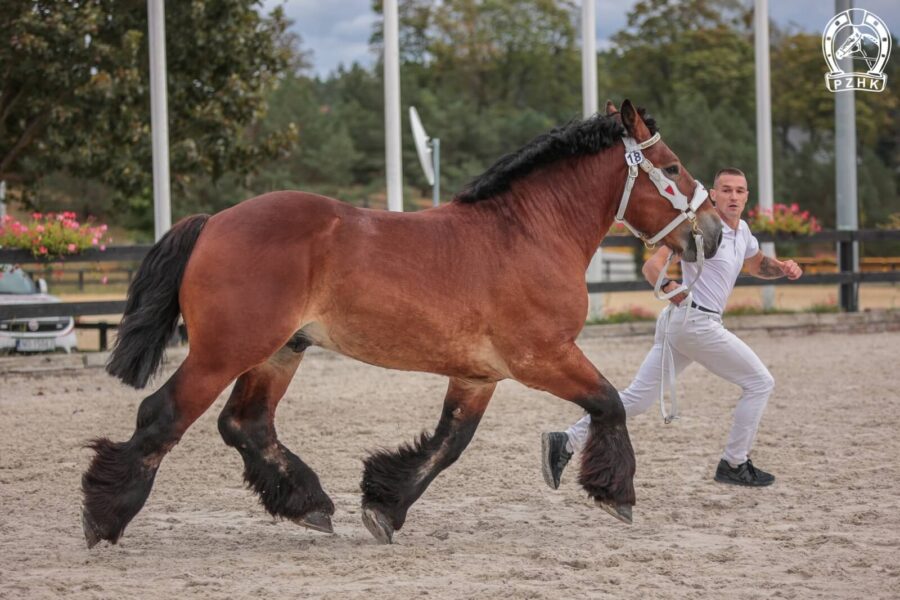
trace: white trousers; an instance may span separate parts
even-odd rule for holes
[[[665,310],[657,320],[654,344],[630,385],[620,394],[628,419],[644,412],[658,403],[663,374],[662,369],[665,338],[673,359],[675,377],[694,361],[720,377],[741,387],[742,393],[735,409],[733,422],[722,457],[734,466],[747,461],[767,401],[774,387],[774,381],[768,370],[750,347],[724,327],[719,315],[672,305],[667,319]],[[591,417],[587,414],[566,431],[569,438],[568,450],[581,452],[587,440]],[[671,369],[672,363],[667,363],[666,369]],[[668,321],[668,335],[664,332]]]

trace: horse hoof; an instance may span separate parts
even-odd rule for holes
[[[88,549],[92,548],[103,539],[99,533],[97,525],[89,515],[86,509],[83,507],[82,514],[82,521],[83,531]]]
[[[391,544],[394,530],[387,517],[377,510],[372,508],[364,508],[362,514],[362,519],[364,524],[370,533],[382,544]]]
[[[299,518],[293,519],[293,522],[304,527],[317,531],[331,534],[334,533],[333,527],[330,515],[321,511],[312,511]]]
[[[632,516],[632,506],[625,504],[615,504],[611,502],[599,500],[595,500],[595,504],[619,520],[629,525],[633,523]]]

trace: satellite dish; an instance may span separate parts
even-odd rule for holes
[[[409,113],[412,132],[419,160],[429,185],[434,186],[435,182],[434,169],[430,141],[425,131],[415,107],[410,106]]]

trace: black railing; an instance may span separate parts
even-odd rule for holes
[[[88,316],[121,314],[124,310],[126,300],[111,300],[38,304],[0,305],[0,320],[56,316]],[[890,282],[895,283],[900,281],[900,272],[859,272],[846,267],[847,262],[838,260],[843,269],[837,273],[809,274],[796,281],[781,279],[773,281],[740,276],[737,286],[768,285],[813,285],[834,284],[842,286],[842,292],[849,286],[857,286],[863,283]],[[797,236],[789,234],[756,234],[760,242],[792,243],[822,243],[832,242],[848,247],[856,242],[900,241],[900,230],[856,230],[852,231],[825,231],[807,236]],[[112,246],[103,251],[91,249],[79,255],[56,258],[49,262],[93,262],[140,261],[150,249],[150,245]],[[598,293],[647,290],[652,287],[645,281],[639,278],[632,281],[604,282],[587,284],[587,290],[592,293]],[[643,261],[644,246],[638,239],[631,236],[609,236],[602,242],[602,248],[621,247],[632,248],[635,254],[635,262],[638,272]],[[0,250],[0,263],[27,264],[41,264],[49,261],[36,258],[29,252],[22,250]],[[856,306],[841,304],[845,310],[856,310]],[[97,328],[97,324],[85,324],[84,327]]]

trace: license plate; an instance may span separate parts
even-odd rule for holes
[[[51,351],[55,349],[55,340],[51,338],[39,338],[35,339],[21,339],[17,340],[16,350],[24,352],[28,352]]]

